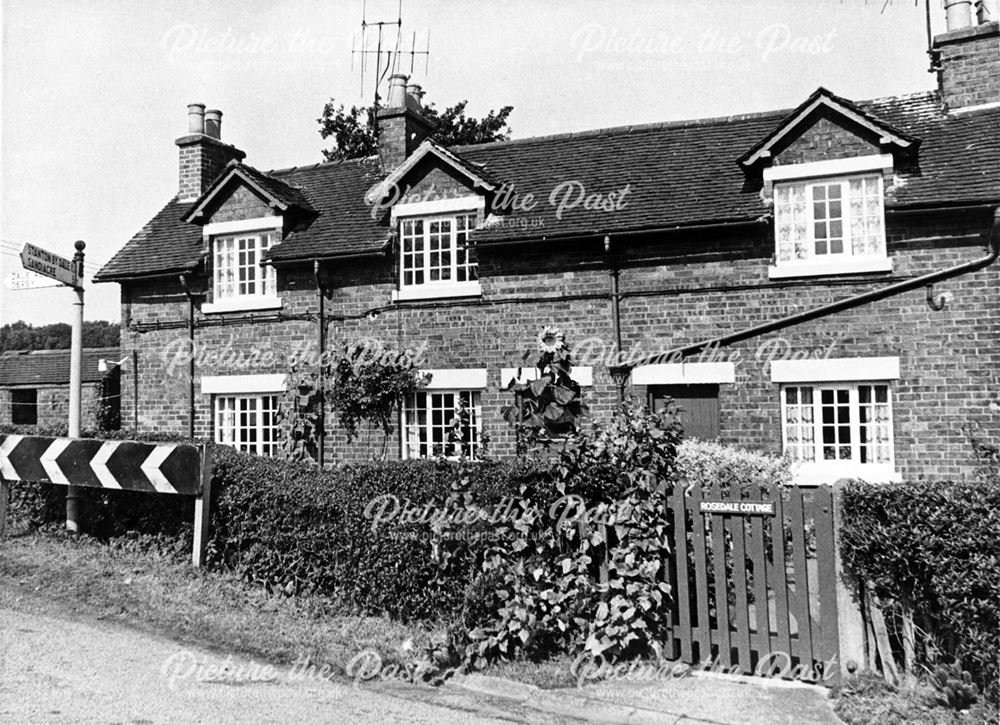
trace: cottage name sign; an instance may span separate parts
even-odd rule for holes
[[[702,501],[700,504],[700,513],[707,514],[742,515],[774,515],[774,506],[773,502],[751,502],[745,501],[741,502],[727,501]]]

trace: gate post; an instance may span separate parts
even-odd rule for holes
[[[862,611],[860,582],[851,572],[846,570],[843,563],[841,546],[842,498],[843,488],[850,480],[841,479],[833,484],[833,499],[836,583],[836,596],[839,625],[839,646],[841,675],[846,676],[854,672],[865,669],[866,664],[865,647],[865,626]]]

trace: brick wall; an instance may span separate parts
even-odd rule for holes
[[[848,129],[842,121],[825,112],[808,129],[788,143],[775,148],[775,165],[802,163],[808,161],[839,159],[879,153],[878,139],[866,131],[859,136],[861,129]]]
[[[195,200],[221,172],[231,160],[245,158],[245,153],[234,147],[204,135],[196,134],[177,139],[176,143],[179,148],[179,198],[183,200]]]
[[[37,424],[41,426],[66,426],[68,422],[69,402],[69,386],[50,386],[37,387]],[[99,416],[100,384],[83,384],[81,394],[81,428],[84,430],[96,428]],[[10,424],[12,420],[11,389],[0,389],[0,424]]]
[[[1000,284],[996,266],[940,285],[955,296],[942,312],[931,311],[921,290],[720,350],[713,360],[736,360],[736,384],[720,386],[723,441],[778,453],[781,447],[778,387],[770,381],[768,359],[820,354],[832,357],[899,356],[902,379],[893,387],[897,466],[906,477],[959,477],[971,471],[970,449],[961,426],[976,423],[996,442],[1000,423],[1000,364]],[[400,348],[427,345],[428,368],[487,367],[489,387],[482,394],[484,426],[496,454],[510,453],[513,440],[498,411],[509,399],[500,389],[500,368],[516,366],[543,324],[559,325],[573,344],[588,338],[613,339],[607,274],[598,244],[481,252],[483,300],[390,304],[394,275],[390,260],[332,264],[326,271],[334,287],[326,306],[331,319],[381,308],[379,316],[329,323],[328,342],[369,337]],[[884,285],[888,278],[817,279],[795,284],[768,281],[769,230],[753,234],[692,238],[685,243],[704,252],[692,261],[674,238],[651,239],[627,250],[621,275],[624,348],[653,352],[724,334]],[[182,349],[185,329],[124,333],[123,349],[139,351],[139,427],[184,432],[187,424],[187,365],[176,353]],[[971,217],[947,222],[920,217],[890,224],[889,245],[896,279],[940,269],[980,255],[988,219]],[[292,349],[316,346],[316,322],[297,320],[198,328],[199,349],[221,352],[226,359],[199,367],[195,375],[284,372],[282,364],[262,365],[250,355],[270,350],[277,361]],[[186,303],[172,283],[162,282],[133,290],[132,320],[146,324],[185,320]],[[304,270],[278,279],[287,315],[316,310],[317,299],[310,272]],[[365,459],[381,442],[381,434],[365,435],[351,446],[329,421],[328,460]],[[605,367],[597,364],[587,398],[596,419],[606,418],[615,405],[614,387]],[[198,435],[212,434],[210,400],[196,395]],[[132,426],[132,370],[127,365],[123,377],[123,426]],[[389,443],[390,455],[399,456],[398,432]],[[644,397],[645,389],[632,388],[631,393]]]

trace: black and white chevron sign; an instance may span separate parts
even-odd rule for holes
[[[0,434],[0,478],[10,481],[32,481],[68,485],[174,494],[202,495],[201,452],[197,446],[189,444],[159,443],[31,436]]]

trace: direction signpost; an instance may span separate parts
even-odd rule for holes
[[[76,252],[71,260],[26,242],[20,253],[22,265],[28,274],[40,275],[72,288],[75,292],[74,309],[71,331],[70,377],[68,431],[70,437],[76,438],[80,437],[82,358],[82,334],[84,307],[83,267],[85,243],[79,240],[74,244]],[[79,532],[78,507],[78,491],[76,485],[69,484],[66,502],[66,527],[68,531]],[[47,286],[33,282],[20,283],[14,274],[6,282],[11,289],[26,289]],[[5,504],[5,500],[0,503],[0,513]],[[0,497],[7,492],[2,490]]]
[[[80,277],[75,261],[56,255],[36,246],[26,243],[23,247],[20,254],[23,266],[25,270],[31,271],[56,280],[68,286],[75,287],[79,285]]]
[[[5,278],[5,284],[8,289],[16,290],[46,288],[63,286],[61,283],[45,276],[29,271],[13,272]]]

